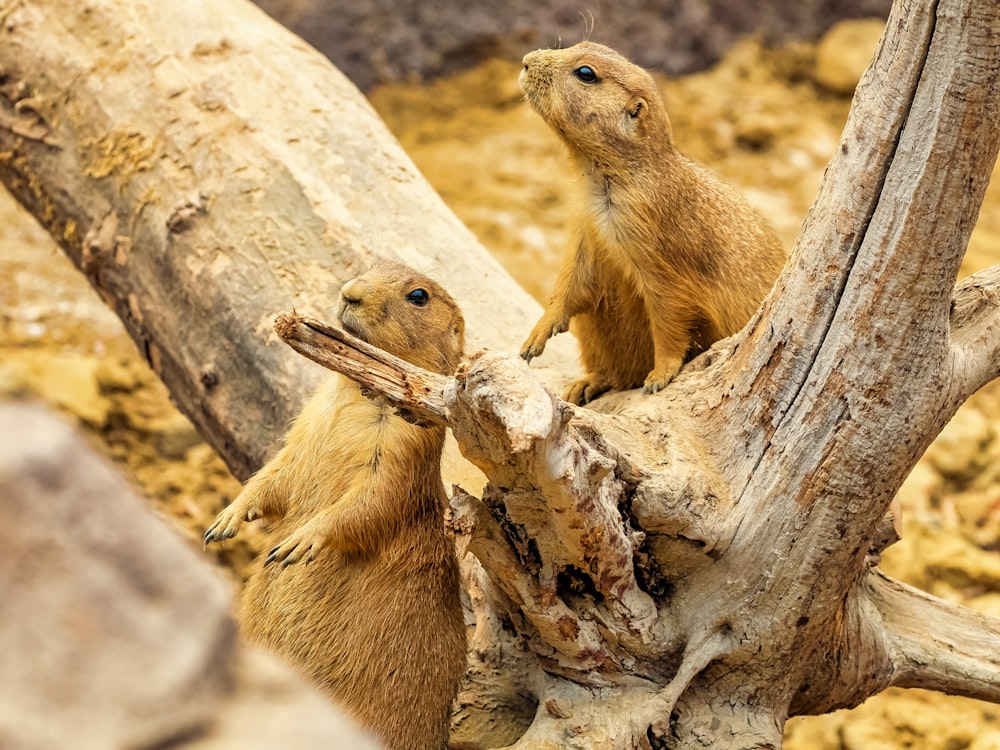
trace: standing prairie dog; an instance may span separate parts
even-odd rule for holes
[[[241,601],[240,622],[245,633],[298,666],[391,750],[441,750],[447,742],[451,706],[467,659],[456,552],[443,522],[447,500],[439,471],[445,427],[418,427],[403,420],[386,403],[364,397],[357,383],[335,374],[322,384],[292,425],[283,448],[248,483],[205,533],[206,543],[234,537],[244,520],[262,517],[272,522],[275,538],[281,540],[247,582]],[[465,322],[455,302],[437,283],[397,262],[379,261],[368,272],[343,286],[338,314],[346,332],[423,368],[449,376],[456,370],[463,352]]]
[[[532,107],[564,141],[583,175],[584,192],[572,235],[571,250],[561,268],[548,307],[522,347],[521,356],[528,361],[542,353],[548,338],[567,329],[572,318],[587,375],[569,387],[564,399],[583,404],[610,389],[627,389],[643,385],[646,392],[657,392],[676,375],[683,363],[721,338],[737,332],[746,323],[770,289],[785,259],[777,238],[747,201],[709,172],[685,158],[674,145],[669,119],[655,82],[648,73],[605,46],[584,41],[567,49],[535,51],[525,55],[519,83]]]

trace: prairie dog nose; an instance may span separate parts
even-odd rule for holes
[[[354,279],[345,283],[340,292],[342,298],[346,305],[355,305],[360,303],[364,296],[364,283],[358,279]]]

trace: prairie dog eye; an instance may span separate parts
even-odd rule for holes
[[[574,75],[581,81],[585,83],[595,83],[599,81],[599,79],[595,71],[590,66],[582,65],[573,71]]]
[[[419,307],[425,306],[429,302],[430,297],[427,291],[422,288],[416,288],[407,293],[406,300]]]

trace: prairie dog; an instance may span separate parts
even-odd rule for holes
[[[548,307],[522,347],[521,356],[529,361],[543,352],[548,337],[567,330],[572,318],[587,375],[567,389],[564,399],[583,404],[608,390],[642,387],[652,393],[666,386],[688,359],[743,327],[770,289],[785,260],[777,238],[743,196],[677,151],[668,117],[655,82],[648,73],[605,46],[585,41],[567,49],[533,51],[525,56],[519,82],[530,104],[567,145],[584,178],[579,213],[572,230],[570,250],[561,268]]]
[[[248,483],[205,533],[206,543],[234,537],[244,520],[262,517],[273,523],[274,537],[280,541],[244,586],[239,616],[245,635],[279,653],[313,679],[390,750],[441,750],[447,742],[451,706],[467,660],[456,553],[443,521],[447,499],[439,471],[445,427],[411,425],[382,401],[365,398],[356,382],[333,374],[307,403],[287,434],[285,446]],[[342,288],[338,315],[347,332],[425,369],[449,375],[458,367],[464,346],[464,320],[455,302],[437,283],[399,263],[381,261]]]

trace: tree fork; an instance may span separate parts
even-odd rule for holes
[[[525,748],[557,748],[566,736],[585,735],[589,741],[626,734],[634,741],[685,743],[705,740],[708,725],[719,727],[719,699],[734,718],[724,731],[734,747],[778,747],[786,716],[851,707],[891,685],[927,687],[999,702],[1000,622],[894,582],[875,570],[866,574],[815,641],[819,646],[799,655],[809,681],[800,682],[786,660],[771,656],[768,682],[782,685],[789,696],[770,713],[761,711],[762,684],[747,685],[747,674],[731,665],[732,658],[749,665],[766,649],[760,640],[770,632],[762,629],[752,642],[734,628],[731,615],[663,617],[664,611],[680,608],[678,589],[673,590],[673,603],[662,601],[655,641],[647,651],[636,639],[623,654],[635,662],[627,675],[621,673],[622,655],[607,643],[612,621],[598,616],[599,631],[589,626],[598,605],[565,599],[565,592],[545,583],[541,568],[509,528],[495,518],[497,507],[462,492],[453,502],[457,527],[505,597],[486,597],[479,607],[518,623],[523,616],[522,634],[550,677],[538,694],[539,706],[533,726],[516,745]],[[536,419],[545,410],[524,396],[530,377],[518,360],[485,352],[475,356],[451,379],[436,376],[435,387],[406,392],[406,382],[422,382],[427,374],[339,331],[324,342],[323,325],[284,327],[281,336],[297,349],[299,335],[309,339],[311,357],[357,380],[399,407],[418,414],[440,414],[439,398],[444,394],[446,419],[460,427],[458,440],[492,481],[506,482],[513,474],[535,483],[535,495],[544,499],[543,483],[552,461],[542,471],[489,463],[481,458],[481,444],[519,445],[507,455],[528,454],[553,436],[542,425],[570,435],[577,420],[596,432],[606,420],[615,436],[614,416],[595,414],[564,404],[570,417]],[[709,563],[674,558],[655,561],[681,577],[694,576]],[[628,705],[627,720],[606,714],[593,715],[594,706],[621,702]],[[673,488],[698,506],[705,484]],[[611,450],[617,469],[630,476],[626,449]],[[527,387],[542,401],[558,401],[539,386]],[[674,528],[687,528],[689,507],[677,514]],[[627,643],[627,626],[611,640],[617,648]],[[746,714],[734,709],[734,696],[744,694]],[[507,418],[480,419],[484,412],[505,414]],[[940,623],[932,634],[919,626],[928,622]],[[461,403],[465,400],[490,404],[488,408]]]

